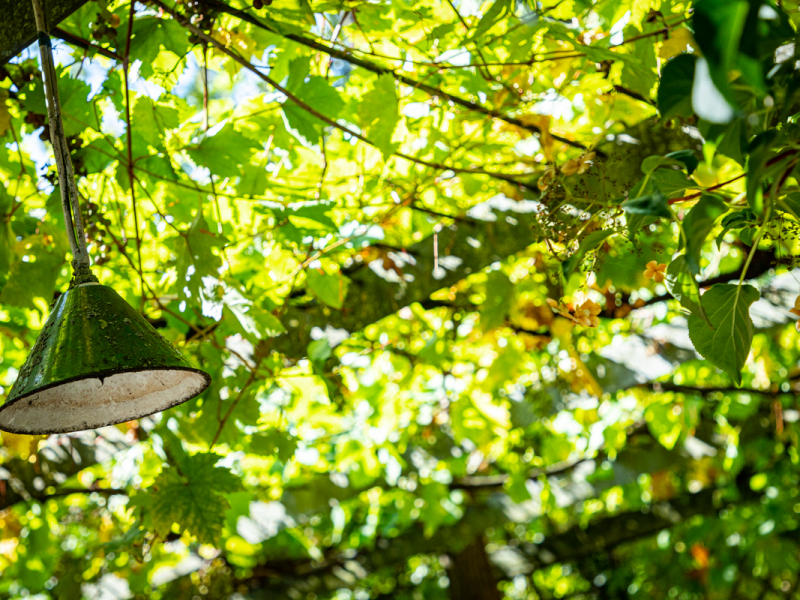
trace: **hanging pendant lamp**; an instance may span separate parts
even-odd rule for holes
[[[170,408],[200,394],[211,382],[209,375],[194,367],[135,310],[111,288],[100,284],[91,272],[72,165],[63,128],[50,40],[39,0],[32,0],[36,18],[52,143],[55,154],[66,227],[72,253],[73,277],[68,290],[53,305],[51,314],[0,411],[0,430],[26,434],[61,433],[95,428],[136,419]]]

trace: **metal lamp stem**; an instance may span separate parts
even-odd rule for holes
[[[57,165],[64,216],[73,257],[73,276],[69,289],[58,298],[51,307],[50,315],[0,410],[0,430],[24,434],[51,434],[90,429],[125,422],[168,409],[197,396],[209,387],[211,379],[207,373],[195,367],[140,314],[112,288],[100,284],[91,272],[72,165],[62,122],[51,44],[40,0],[32,0],[37,25],[52,143]]]
[[[63,126],[57,80],[52,51],[52,46],[45,15],[40,0],[32,0],[38,34],[38,41],[42,66],[45,96],[49,121],[51,142],[54,150],[65,222],[71,250],[73,256],[72,265],[76,274],[80,272],[87,274],[90,264],[86,243],[73,167]]]

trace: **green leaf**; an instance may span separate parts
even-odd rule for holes
[[[710,75],[716,87],[729,102],[735,106],[735,97],[727,75],[738,67],[750,84],[763,90],[764,86],[760,65],[754,65],[751,56],[741,52],[742,47],[751,48],[756,42],[756,25],[760,2],[749,2],[745,0],[701,0],[694,5],[693,26],[696,40],[708,64]],[[743,36],[747,29],[749,35]]]
[[[796,220],[800,221],[800,192],[790,192],[780,199],[777,204],[777,208],[792,215]]]
[[[658,80],[656,46],[652,44],[633,44],[630,53],[625,54],[625,58],[620,54],[618,58],[624,64],[621,75],[621,85],[634,91],[649,99],[654,86]],[[637,28],[630,26],[631,35],[636,35],[632,32]],[[629,36],[626,30],[626,38]]]
[[[745,245],[750,246],[754,245],[755,238],[758,231],[758,227],[754,226],[747,226],[739,230],[739,238]]]
[[[693,274],[701,273],[700,259],[703,246],[708,235],[712,230],[717,219],[727,211],[727,206],[718,196],[711,194],[704,194],[698,202],[688,213],[683,222],[683,227],[686,237],[686,263]]]
[[[331,204],[324,202],[306,204],[302,206],[294,205],[285,210],[275,210],[274,213],[281,220],[288,219],[290,223],[300,231],[303,236],[310,235],[316,237],[320,237],[332,232],[338,231],[338,227],[331,217]]]
[[[628,230],[631,236],[635,236],[646,227],[658,220],[658,218],[650,216],[638,214],[632,214],[628,213],[626,221],[628,226]]]
[[[95,140],[75,152],[73,156],[83,160],[84,166],[88,174],[97,173],[105,170],[114,160],[113,147],[105,139]]]
[[[382,154],[385,161],[397,149],[398,143],[392,143],[392,136],[399,119],[398,102],[394,78],[391,74],[387,73],[381,75],[376,79],[373,90],[366,94],[359,107],[359,117],[369,139],[374,142]]]
[[[172,107],[160,105],[145,96],[140,96],[134,105],[131,117],[132,121],[135,125],[134,130],[134,145],[133,152],[134,158],[149,154],[147,146],[152,146],[158,152],[166,152],[163,137],[165,132],[178,127],[179,123],[178,110]],[[136,144],[137,137],[144,143],[145,147]]]
[[[615,233],[613,230],[601,230],[590,233],[582,240],[577,250],[566,260],[562,264],[562,273],[567,281],[580,264],[587,252],[595,249],[609,237]]]
[[[189,44],[186,31],[174,19],[164,19],[157,16],[144,16],[135,19],[130,49],[132,55],[141,61],[140,74],[145,78],[150,78],[154,73],[154,65],[160,64],[159,55],[165,50],[172,54],[173,62],[182,57],[188,52]]]
[[[662,168],[656,170],[651,176],[650,180],[655,189],[661,192],[668,198],[672,198],[681,197],[687,189],[698,187],[696,183],[687,177],[683,171],[670,168]]]
[[[482,17],[477,26],[472,30],[471,40],[476,40],[484,35],[508,13],[513,13],[514,3],[510,0],[495,0],[487,11]]]
[[[314,11],[310,4],[308,0],[298,0],[301,9],[308,23],[313,26],[316,24],[315,15]]]
[[[10,220],[7,215],[11,211],[13,198],[9,195],[4,187],[0,187],[0,288],[4,285],[8,278],[10,273],[10,269],[14,256],[15,237],[12,230]]]
[[[748,146],[747,181],[746,185],[748,204],[750,208],[755,214],[760,216],[764,213],[765,207],[763,188],[766,177],[767,164],[773,155],[772,146],[781,138],[777,130],[770,129],[754,137]]]
[[[223,177],[236,177],[240,175],[242,165],[248,164],[251,159],[253,150],[257,148],[255,142],[234,129],[232,125],[228,124],[211,136],[204,137],[198,145],[187,149],[188,154],[197,165],[211,169],[214,174]]]
[[[228,322],[242,335],[253,343],[265,337],[274,337],[286,331],[279,319],[270,313],[256,306],[239,291],[233,288],[228,288],[223,295],[224,312],[230,317]]]
[[[306,272],[306,280],[309,287],[313,294],[322,302],[327,305],[337,309],[341,309],[343,305],[349,283],[348,279],[339,273],[329,275],[317,269],[308,269]]]
[[[341,96],[328,82],[324,77],[316,76],[307,77],[309,64],[307,59],[295,59],[290,64],[290,75],[286,88],[300,100],[323,115],[334,120],[339,118],[344,108],[344,102]],[[282,113],[287,130],[303,144],[308,147],[317,145],[326,123],[299,106],[291,100],[287,99],[282,105]]]
[[[706,320],[706,317],[702,309],[700,301],[700,294],[697,282],[694,275],[690,269],[685,255],[678,255],[669,265],[666,272],[665,284],[670,294],[692,313]]]
[[[308,347],[308,359],[315,363],[324,364],[332,355],[332,349],[327,339],[322,338],[322,339],[312,341]]]
[[[165,537],[175,523],[195,537],[201,543],[218,544],[224,520],[224,512],[230,506],[224,495],[241,489],[241,481],[227,469],[214,466],[221,458],[218,454],[208,453],[185,457],[177,466],[165,468],[157,478],[148,493],[152,495],[149,513],[156,531],[160,536]]]
[[[753,212],[748,209],[732,212],[725,216],[720,223],[723,229],[716,239],[716,246],[720,248],[725,235],[728,231],[742,228],[751,225],[758,225],[758,220]]]
[[[58,79],[59,98],[61,103],[64,132],[68,138],[82,132],[88,127],[97,125],[91,101],[87,100],[92,88],[81,80],[71,77],[68,68],[63,68],[60,73]],[[24,88],[25,98],[22,103],[25,110],[44,115],[48,114],[44,96],[44,87],[41,79],[37,78],[30,87]]]
[[[622,202],[621,206],[627,213],[636,215],[655,216],[667,218],[673,218],[667,202],[667,196],[663,194],[659,189],[651,194]]]
[[[214,253],[212,249],[223,245],[224,241],[215,233],[211,231],[203,216],[202,212],[199,211],[190,228],[184,235],[178,237],[175,246],[178,256],[177,267],[178,279],[176,284],[178,289],[179,296],[184,299],[191,297],[198,301],[203,277],[209,275],[218,275],[217,271],[222,264],[221,258]]]
[[[661,167],[678,167],[681,169],[688,168],[690,174],[699,163],[692,150],[688,150],[676,152],[665,156],[656,155],[647,158],[642,162],[641,169],[644,174],[651,174]]]
[[[686,149],[684,150],[676,151],[668,154],[663,157],[678,163],[682,163],[690,176],[696,169],[699,164],[698,158],[693,150]]]
[[[333,350],[327,338],[322,338],[313,341],[308,345],[307,352],[307,356],[311,363],[313,373],[319,377],[325,385],[330,398],[334,398],[336,394],[336,390],[325,368],[327,362],[333,355]]]
[[[657,97],[657,107],[663,119],[679,116],[688,117],[693,114],[692,103],[692,90],[695,73],[695,67],[697,59],[694,55],[686,54],[681,54],[668,62],[662,69],[660,82]]]
[[[759,299],[760,295],[757,289],[749,285],[715,284],[701,298],[701,305],[708,318],[708,323],[695,315],[689,317],[689,333],[696,350],[707,360],[730,375],[737,385],[741,385],[741,371],[747,359],[750,349],[754,332],[753,322],[749,314],[749,308],[752,303]]]
[[[500,326],[505,323],[509,308],[514,296],[514,287],[506,274],[500,271],[493,271],[487,276],[486,291],[486,299],[481,308],[481,330],[486,331]]]
[[[28,237],[17,243],[14,249],[16,259],[11,263],[7,281],[0,294],[0,304],[30,308],[36,308],[35,299],[40,299],[45,307],[52,302],[57,277],[65,263],[66,237],[59,232],[58,236],[35,235]]]
[[[738,118],[727,124],[707,124],[703,122],[704,127],[700,129],[708,144],[712,144],[716,147],[716,151],[732,159],[741,165],[745,165],[745,156],[743,151],[747,146],[747,139],[745,121],[743,118]]]
[[[273,429],[268,432],[254,434],[251,439],[250,452],[267,457],[276,456],[281,462],[285,463],[292,458],[297,447],[297,439],[288,433],[277,429]]]
[[[511,500],[516,503],[521,503],[531,499],[531,495],[527,487],[527,481],[528,477],[526,473],[514,473],[506,480],[503,487]]]

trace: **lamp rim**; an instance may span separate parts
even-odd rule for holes
[[[29,392],[6,401],[0,408],[0,431],[5,431],[10,433],[32,435],[31,431],[7,426],[2,423],[2,415],[5,410],[31,395],[39,393],[74,382],[90,379],[100,379],[101,384],[105,378],[120,374],[155,371],[181,371],[190,372],[201,376],[205,382],[202,388],[188,396],[182,396],[175,399],[168,404],[157,409],[132,416],[122,421],[112,421],[96,428],[103,427],[140,419],[172,408],[202,394],[210,385],[212,380],[209,374],[197,368],[180,366],[154,366],[117,369],[107,369],[93,373],[85,374],[50,383],[34,389]],[[49,434],[58,434],[84,430],[66,427],[62,429],[48,429]]]

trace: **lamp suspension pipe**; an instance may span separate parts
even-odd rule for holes
[[[111,287],[101,285],[91,272],[74,173],[63,125],[51,44],[41,0],[32,0],[37,25],[51,137],[57,168],[66,227],[72,253],[73,277],[68,290],[59,296],[51,308],[50,315],[0,410],[0,430],[24,434],[48,434],[90,429],[125,422],[168,409],[197,396],[210,386],[210,376],[190,363]]]
[[[55,68],[46,14],[43,9],[41,0],[31,0],[33,7],[38,34],[38,39],[44,82],[44,88],[50,131],[50,137],[54,152],[58,176],[62,205],[71,252],[73,256],[72,265],[74,273],[88,275],[90,266],[73,167],[66,137],[64,132],[58,88],[58,79]]]

